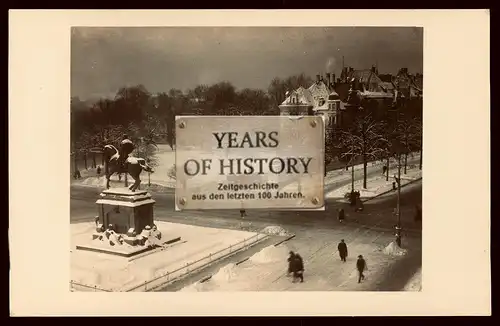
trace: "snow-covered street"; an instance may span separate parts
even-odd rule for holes
[[[420,253],[420,242],[415,239],[408,240],[406,244],[412,249],[394,250],[393,236],[389,233],[359,228],[349,232],[344,228],[340,227],[334,230],[312,230],[304,233],[290,241],[278,246],[268,246],[252,256],[246,261],[238,265],[231,262],[222,267],[207,281],[202,283],[198,282],[186,286],[181,291],[288,291],[348,291],[375,290],[387,269],[396,262],[404,259],[408,250],[413,250]],[[287,264],[286,259],[290,250],[297,252],[303,257],[305,266],[304,283],[293,283],[290,277],[286,276]],[[357,283],[356,259],[359,254],[364,256],[367,262],[368,270],[365,274],[366,278],[361,284]],[[349,257],[345,263],[340,260],[337,250],[337,244],[343,237],[348,245]]]

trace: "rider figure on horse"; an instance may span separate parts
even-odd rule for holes
[[[126,161],[129,155],[134,149],[135,148],[132,142],[128,137],[128,135],[124,134],[122,140],[120,144],[119,159],[118,157],[119,163],[118,161],[121,170],[124,171],[126,168]]]

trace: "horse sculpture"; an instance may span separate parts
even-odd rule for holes
[[[115,173],[127,173],[133,178],[135,182],[127,188],[133,192],[139,188],[141,182],[140,178],[140,174],[143,170],[150,173],[154,172],[151,167],[147,164],[145,159],[141,158],[133,157],[129,156],[126,161],[126,167],[124,172],[118,163],[119,152],[115,146],[111,145],[105,145],[103,152],[105,164],[106,184],[106,189],[109,189],[110,185],[110,177]]]

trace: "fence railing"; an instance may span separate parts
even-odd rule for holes
[[[170,282],[189,275],[196,272],[201,268],[206,266],[211,263],[226,257],[241,250],[246,249],[260,241],[263,240],[269,236],[265,234],[256,234],[251,237],[243,240],[237,243],[210,254],[198,260],[187,263],[183,266],[172,271],[168,271],[161,275],[151,280],[145,282],[141,284],[125,290],[127,292],[143,292],[152,291],[158,288],[166,285]]]
[[[105,289],[96,285],[89,285],[80,283],[73,280],[71,280],[70,283],[70,288],[71,290],[75,290],[81,292],[113,292],[113,290],[109,289]]]
[[[152,291],[172,281],[177,280],[190,274],[197,272],[200,268],[205,267],[209,264],[242,250],[247,249],[251,246],[269,237],[268,235],[259,233],[250,237],[210,254],[209,255],[195,261],[190,262],[183,266],[172,271],[169,271],[155,278],[130,288],[117,291],[132,292],[143,292]],[[105,288],[95,285],[89,285],[70,280],[70,287],[71,291],[88,292],[114,292],[115,290]]]

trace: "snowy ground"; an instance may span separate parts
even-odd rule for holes
[[[328,172],[325,178],[325,185],[330,184],[333,182],[338,180],[340,176],[347,177],[350,181],[352,170],[350,166],[348,170],[342,169],[335,170]],[[367,164],[367,169],[369,173],[372,170],[381,170],[383,165],[387,164],[387,160],[377,161],[371,162]],[[420,153],[415,153],[408,157],[408,164],[418,164],[420,157]],[[392,157],[389,161],[389,174],[396,170],[397,164],[397,160]],[[363,164],[358,164],[354,166],[355,178],[363,174]]]
[[[403,258],[404,254],[400,255],[391,250],[392,234],[359,228],[353,232],[346,232],[340,227],[336,230],[306,230],[295,238],[276,247],[272,246],[267,247],[255,254],[248,260],[239,265],[232,263],[225,265],[206,282],[197,282],[185,287],[180,291],[189,292],[236,291],[345,291],[372,290],[376,288],[378,280],[384,275],[384,271],[392,264]],[[290,278],[286,276],[287,264],[286,259],[290,250],[296,251],[303,257],[305,266],[304,283],[292,283]],[[360,284],[357,283],[356,259],[359,254],[363,255],[367,261],[368,269],[365,281]],[[349,256],[346,263],[341,262],[336,249],[337,245],[341,238],[345,239],[348,246]]]
[[[156,171],[149,176],[152,184],[158,185],[163,187],[172,188],[176,188],[176,180],[168,176],[170,169],[175,165],[175,152],[168,145],[160,144],[157,154],[159,165],[153,169]],[[100,187],[105,187],[105,177],[97,177],[95,169],[81,170],[82,180],[76,180],[72,179],[72,183],[89,186]],[[331,171],[326,174],[324,181],[324,186],[327,187],[346,180],[350,180],[351,176],[351,167],[349,170],[341,169]],[[368,172],[375,170],[380,170],[382,166],[386,164],[386,160],[367,163]],[[363,172],[363,164],[354,165],[355,174],[355,178],[359,178]],[[114,175],[111,179],[111,186],[122,186],[124,182],[123,177],[121,182],[118,181],[118,176]],[[408,158],[409,164],[417,164],[421,154],[414,154]],[[390,174],[394,171],[397,163],[395,159],[391,159],[389,164]],[[148,180],[148,175],[144,173],[141,177],[144,185]],[[297,186],[292,182],[291,186],[294,190]],[[130,177],[128,181],[133,181]]]
[[[354,182],[354,189],[359,191],[362,198],[370,198],[392,189],[392,183],[395,181],[393,175],[389,174],[389,181],[386,181],[386,176],[381,174],[371,177],[367,178],[367,188],[363,190],[363,180],[358,180]],[[407,174],[401,174],[401,184],[404,185],[410,182],[422,177],[422,171],[417,166],[407,169]],[[339,199],[344,198],[345,194],[351,191],[352,184],[349,184],[333,190],[325,194],[325,198],[337,198]]]
[[[162,238],[170,238],[181,237],[181,242],[170,245],[168,249],[148,254],[140,254],[138,258],[128,258],[79,250],[75,250],[76,244],[84,244],[91,241],[91,235],[95,228],[95,223],[83,223],[71,224],[71,279],[79,283],[106,289],[121,290],[142,284],[169,271],[171,272],[189,263],[215,253],[230,246],[234,248],[244,240],[254,237],[257,233],[244,231],[210,228],[164,222],[155,222],[162,233]]]
[[[421,267],[414,275],[407,284],[404,289],[406,291],[422,291],[422,282]]]
[[[343,194],[351,190],[350,182],[352,178],[352,171],[350,167],[349,170],[341,169],[330,171],[327,174],[324,179],[325,197],[326,198],[343,198]],[[368,175],[372,174],[372,177],[368,177],[368,180],[382,180],[381,171],[382,173],[382,166],[386,164],[386,161],[377,161],[368,163],[367,168],[367,173]],[[356,188],[362,188],[362,181],[358,181],[363,177],[363,164],[354,165],[354,173],[355,183]],[[299,186],[298,182],[293,181],[281,189],[284,191],[299,191],[304,189],[304,185]],[[412,169],[408,169],[408,173],[418,168],[419,154],[418,154],[408,158],[408,166],[412,166]],[[389,162],[389,170],[390,180],[393,179],[392,176],[396,171],[396,167],[397,163],[394,159]],[[367,189],[368,194],[363,197],[371,197],[377,194],[376,189]],[[337,197],[337,194],[331,190],[338,190],[345,191],[344,193]],[[401,176],[403,180],[414,177],[411,174]],[[378,174],[374,179],[373,174],[378,172]],[[392,181],[388,183],[392,186]],[[347,187],[346,183],[350,183]],[[349,189],[345,190],[348,186]]]
[[[169,145],[160,144],[158,147],[159,149],[156,155],[158,159],[159,165],[153,169],[156,171],[151,175],[151,182],[168,187],[175,188],[175,179],[169,178],[168,174],[170,170],[175,164],[175,151],[172,150]]]

